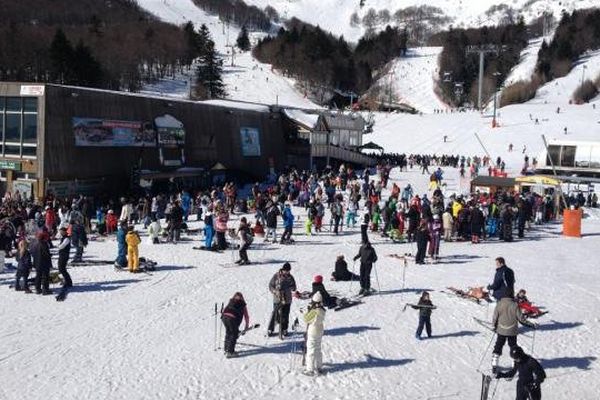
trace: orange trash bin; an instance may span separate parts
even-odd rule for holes
[[[566,209],[563,212],[563,235],[569,237],[574,237],[581,238],[581,225],[583,214],[582,208],[574,210]]]

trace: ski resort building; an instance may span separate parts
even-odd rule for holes
[[[330,138],[330,144],[316,142],[314,148],[278,106],[220,100],[200,102],[96,89],[49,84],[0,83],[0,191],[20,192],[28,197],[39,197],[49,192],[59,196],[102,192],[120,193],[141,187],[159,187],[179,183],[205,187],[218,180],[228,179],[232,176],[260,179],[289,165],[307,169],[315,152],[324,159],[361,164],[372,164],[368,157],[358,158],[352,148],[362,145],[362,126],[360,121],[318,116],[322,136]]]

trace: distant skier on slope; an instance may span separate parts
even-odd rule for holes
[[[516,400],[541,400],[541,383],[543,383],[546,377],[545,371],[538,361],[525,353],[521,347],[516,346],[511,349],[510,354],[514,361],[513,368],[506,372],[496,374],[496,379],[505,378],[512,378],[518,373],[519,376],[516,385]]]

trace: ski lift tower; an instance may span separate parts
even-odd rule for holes
[[[488,54],[492,54],[499,55],[499,46],[491,44],[486,44],[484,45],[473,45],[467,46],[466,51],[467,54],[472,54],[474,53],[479,54],[479,66],[478,99],[478,108],[481,112],[482,108],[482,98],[483,86],[484,66],[485,56]]]

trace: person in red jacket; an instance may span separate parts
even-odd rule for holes
[[[57,217],[55,211],[50,206],[46,206],[45,209],[45,225],[48,231],[50,236],[53,237],[54,235],[56,224]]]
[[[117,230],[118,222],[117,216],[115,214],[113,210],[109,210],[106,216],[106,232],[107,234],[111,234],[115,232]]]

